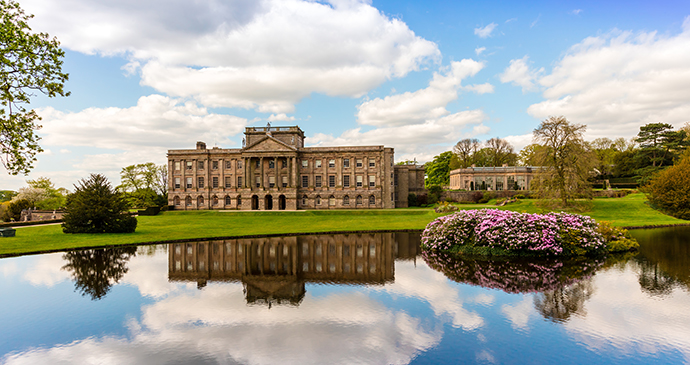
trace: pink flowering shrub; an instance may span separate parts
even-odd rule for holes
[[[564,213],[530,214],[492,209],[462,211],[436,219],[428,224],[422,235],[422,247],[427,250],[449,250],[457,246],[466,246],[485,247],[519,253],[529,253],[539,255],[559,255],[572,256],[600,252],[606,249],[604,237],[598,232],[598,225],[592,218],[580,215]]]

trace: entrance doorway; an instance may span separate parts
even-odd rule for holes
[[[284,195],[280,195],[279,198],[279,205],[278,209],[281,210],[285,210],[286,208],[286,198]]]
[[[254,210],[258,210],[259,208],[259,199],[257,195],[253,195],[251,199],[251,209]]]
[[[265,198],[265,206],[264,204],[265,210],[272,210],[273,208],[273,200],[272,195],[266,195]]]

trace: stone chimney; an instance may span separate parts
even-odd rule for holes
[[[199,140],[196,144],[196,149],[199,150],[205,150],[206,148],[206,144],[204,142],[200,141]]]

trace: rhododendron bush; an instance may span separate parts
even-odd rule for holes
[[[604,238],[598,231],[598,224],[590,217],[575,214],[563,213],[532,214],[492,209],[462,211],[446,216],[440,217],[428,224],[422,235],[422,247],[427,250],[440,250],[444,251],[463,246],[484,247],[512,252],[551,256],[559,255],[570,256],[605,252],[606,246]]]

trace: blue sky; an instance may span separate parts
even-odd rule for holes
[[[633,138],[642,124],[662,121],[679,127],[690,120],[690,1],[641,2],[547,1],[540,2],[372,1],[233,0],[229,1],[135,0],[19,0],[24,10],[35,15],[30,24],[34,29],[57,37],[66,51],[64,69],[71,74],[66,87],[73,94],[66,98],[34,97],[32,105],[42,117],[41,144],[44,150],[30,176],[1,175],[0,189],[18,189],[26,180],[46,176],[59,186],[71,189],[73,184],[90,173],[104,173],[117,185],[121,167],[144,162],[165,163],[166,149],[193,148],[197,140],[221,147],[239,147],[244,127],[254,125],[298,125],[306,132],[308,145],[387,145],[395,148],[397,160],[414,159],[423,162],[452,147],[460,139],[470,137],[485,140],[496,136],[508,139],[518,150],[531,141],[531,131],[549,115],[564,115],[573,122],[588,125],[587,137]]]

